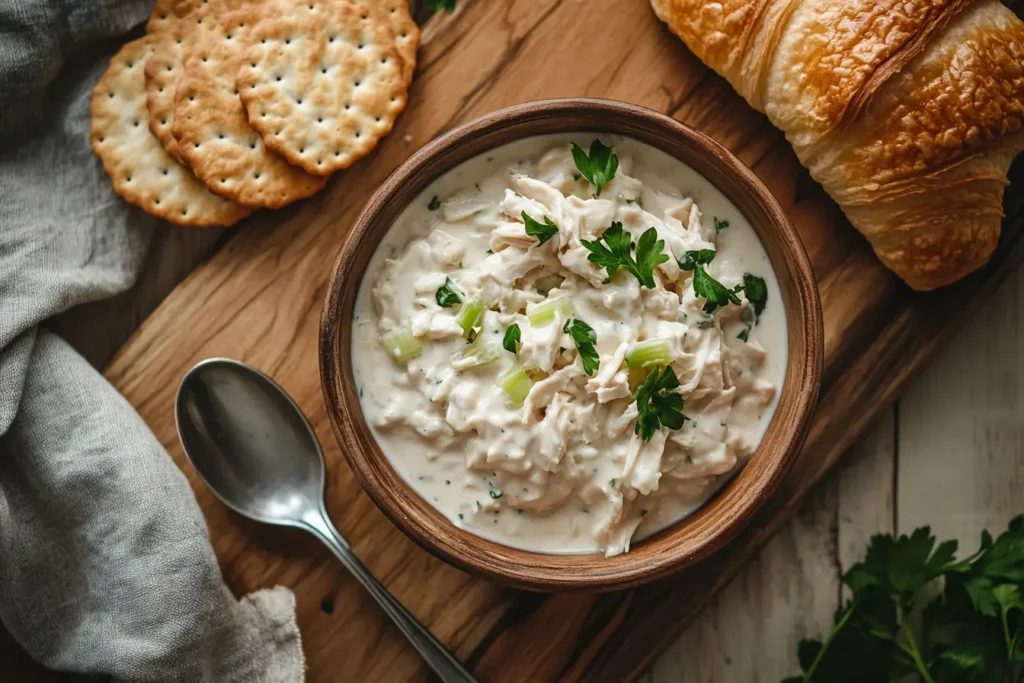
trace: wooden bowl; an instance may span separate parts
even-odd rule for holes
[[[341,248],[327,287],[321,318],[319,349],[322,388],[331,422],[342,452],[365,490],[392,522],[428,551],[465,571],[514,587],[545,591],[622,589],[658,579],[709,556],[734,537],[775,490],[795,460],[804,441],[818,393],[822,366],[823,331],[820,304],[810,263],[794,228],[765,186],[734,155],[713,140],[660,113],[621,102],[590,99],[565,99],[528,103],[493,112],[446,133],[416,152],[386,180],[366,205]],[[651,144],[691,166],[719,188],[746,216],[767,251],[781,287],[787,319],[788,364],[778,406],[759,448],[733,478],[695,513],[637,544],[627,553],[606,559],[602,554],[545,554],[504,546],[460,529],[420,496],[401,478],[380,450],[362,414],[351,367],[351,321],[358,288],[371,255],[396,218],[427,184],[459,163],[495,147],[527,136],[578,131],[621,134]]]

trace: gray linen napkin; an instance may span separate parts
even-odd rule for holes
[[[111,675],[117,681],[292,683],[303,680],[304,665],[291,592],[277,587],[236,601],[223,584],[202,517],[186,480],[130,405],[72,348],[38,323],[75,305],[114,295],[132,286],[154,230],[171,229],[117,198],[88,142],[90,91],[126,33],[146,20],[150,3],[143,0],[5,0],[0,5],[0,620],[30,655],[53,669]]]

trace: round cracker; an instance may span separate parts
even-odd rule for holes
[[[316,193],[324,186],[327,179],[309,174],[266,149],[261,136],[250,127],[235,84],[246,38],[259,16],[254,7],[227,13],[220,17],[215,28],[204,32],[195,42],[176,90],[174,120],[174,133],[181,153],[195,175],[215,193],[247,206],[276,208]]]
[[[209,0],[155,0],[151,14],[146,25],[146,33],[151,34],[156,34],[166,30],[171,27],[176,19],[185,16]]]
[[[395,38],[395,44],[397,51],[403,62],[403,77],[407,85],[411,84],[417,61],[417,53],[420,37],[419,28],[411,15],[407,0],[377,0],[374,5],[378,12],[382,12],[387,18]]]
[[[146,95],[144,85],[144,65],[151,52],[148,36],[126,44],[111,60],[110,65],[94,89],[91,102],[91,144],[113,182],[115,191],[127,201],[140,207],[149,213],[180,225],[199,226],[231,225],[252,211],[212,193],[183,167],[167,154],[146,125]]]
[[[385,17],[358,0],[283,0],[264,9],[263,17],[250,36],[237,83],[251,126],[261,134],[267,146],[294,164],[315,175],[324,175],[347,167],[370,152],[380,138],[389,132],[406,103],[406,83],[402,74],[403,64],[395,48],[394,36]]]
[[[160,19],[158,32],[153,33],[153,53],[145,67],[145,74],[149,127],[166,151],[180,161],[184,162],[173,133],[173,122],[176,86],[184,71],[184,63],[194,41],[210,28],[216,25],[215,16],[259,1],[257,0],[158,0],[158,5],[153,8],[155,14],[160,1],[173,7],[168,18]]]

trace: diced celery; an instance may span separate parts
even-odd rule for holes
[[[549,299],[527,308],[527,316],[531,325],[536,327],[551,323],[555,318],[556,312],[561,313],[563,318],[567,318],[575,315],[575,309],[571,299],[567,296],[563,296],[553,299]]]
[[[635,343],[630,345],[625,356],[626,363],[630,367],[645,368],[655,366],[665,366],[672,362],[669,342],[664,339],[652,339]]]
[[[457,324],[464,330],[464,336],[469,337],[474,328],[478,328],[482,323],[485,310],[485,303],[480,299],[475,297],[463,303],[456,319]]]
[[[472,343],[468,344],[460,351],[455,352],[451,357],[451,365],[454,369],[459,370],[486,365],[495,361],[501,357],[502,351],[500,346],[483,341],[483,337],[479,337]]]
[[[418,356],[422,351],[422,344],[411,332],[407,326],[400,325],[385,333],[381,337],[381,341],[389,355],[397,362],[404,363]]]
[[[508,397],[517,405],[522,405],[534,384],[524,369],[517,364],[512,364],[511,367],[502,374],[499,379],[499,384]]]

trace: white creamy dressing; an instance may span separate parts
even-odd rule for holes
[[[461,164],[428,186],[398,219],[372,257],[356,300],[352,366],[366,417],[386,457],[415,490],[459,526],[500,543],[541,552],[625,552],[632,540],[652,533],[695,510],[756,449],[773,414],[785,371],[787,336],[781,295],[768,258],[748,221],[728,199],[697,172],[667,154],[633,139],[604,134],[598,136],[619,158],[618,172],[595,199],[593,186],[579,176],[570,153],[570,140],[587,149],[595,134],[539,136],[515,142]],[[630,343],[651,338],[669,339],[687,419],[680,430],[659,429],[648,442],[634,434],[636,381],[622,360]],[[671,258],[656,268],[657,288],[642,288],[637,278],[621,270],[606,284],[606,271],[590,262],[580,239],[597,240],[615,220],[637,239],[653,225]],[[747,298],[705,315],[687,273],[676,264],[686,251],[717,249],[707,272],[730,289],[743,282],[744,272],[764,278],[768,303],[755,326]],[[452,369],[452,356],[468,347],[455,317],[461,307],[441,308],[434,296],[448,278],[464,300],[479,295],[487,305],[478,343],[497,345],[500,360],[480,367]],[[542,301],[569,296],[577,317],[596,331],[600,366],[593,377],[586,376],[561,312],[552,323],[533,327],[524,313]],[[422,353],[405,364],[395,362],[382,347],[381,334],[405,324],[423,345]],[[536,380],[522,407],[504,393],[498,378],[516,360]],[[549,216],[560,232],[541,246],[523,230],[522,211],[541,222]],[[521,345],[516,355],[501,348],[504,333],[514,322],[521,328]],[[730,226],[717,232],[714,224],[725,219]],[[736,336],[749,327],[747,342]]]

